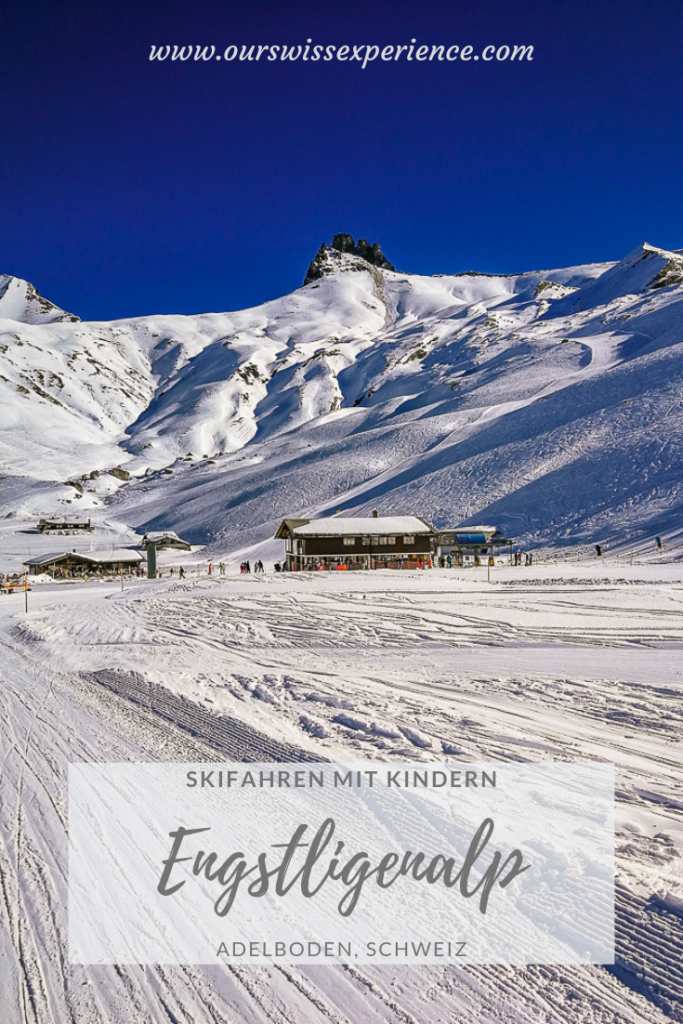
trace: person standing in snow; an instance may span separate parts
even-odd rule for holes
[[[185,578],[185,575],[184,568],[181,566],[179,570],[179,577],[181,580]]]

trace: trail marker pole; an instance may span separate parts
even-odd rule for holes
[[[25,612],[28,613],[28,578],[25,573],[25,581],[24,585],[25,593]]]
[[[123,586],[123,570],[121,567],[119,571],[120,573],[121,591],[123,592],[124,587]]]

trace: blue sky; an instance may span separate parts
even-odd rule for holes
[[[197,312],[247,307],[298,287],[318,246],[340,230],[378,242],[398,269],[425,274],[468,270],[508,272],[619,258],[643,240],[669,248],[683,247],[683,94],[681,68],[683,2],[577,2],[573,0],[391,3],[380,0],[303,3],[157,2],[142,4],[21,1],[5,17],[0,45],[2,91],[0,271],[30,279],[47,297],[89,320],[156,312]],[[321,44],[431,44],[535,46],[533,62],[372,63],[363,71],[357,63],[149,62],[150,45],[299,44],[310,38]]]

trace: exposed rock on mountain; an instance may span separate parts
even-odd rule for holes
[[[371,245],[366,239],[361,238],[356,245],[351,234],[339,233],[334,236],[331,247],[325,244],[321,246],[316,256],[310,265],[303,283],[307,284],[326,275],[334,273],[343,268],[350,269],[361,269],[352,263],[345,262],[339,259],[339,254],[358,257],[371,265],[384,270],[394,271],[395,267],[388,261],[382,252],[379,243],[375,242]]]
[[[358,256],[375,266],[387,270],[394,271],[395,267],[389,262],[381,251],[380,245],[376,242],[371,245],[366,239],[362,238],[355,245],[352,235],[340,233],[333,237],[332,248]]]

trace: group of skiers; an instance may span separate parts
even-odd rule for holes
[[[215,570],[217,567],[219,576],[226,576],[226,563],[220,561],[216,567],[213,562],[208,562],[206,573],[210,576],[216,575]],[[257,560],[254,564],[253,569],[254,573],[259,574],[265,574],[265,570],[262,560]],[[241,573],[251,573],[252,569],[250,561],[247,560],[241,563],[240,568]],[[185,569],[181,565],[178,570],[179,577],[182,581],[186,576]],[[173,566],[170,569],[170,575],[174,576],[177,567]],[[159,576],[162,576],[160,571]]]
[[[511,564],[517,566],[524,564],[526,566],[531,566],[533,563],[533,553],[529,552],[525,553],[517,549],[513,554]],[[522,557],[524,557],[524,562],[522,562]]]
[[[220,576],[225,576],[226,567],[224,562],[220,562],[218,566]],[[208,575],[213,575],[213,563],[210,562],[208,565]]]
[[[254,574],[265,574],[265,569],[262,560],[257,560],[254,564]],[[240,570],[242,574],[251,574],[251,565],[249,560],[246,560],[240,564]]]

